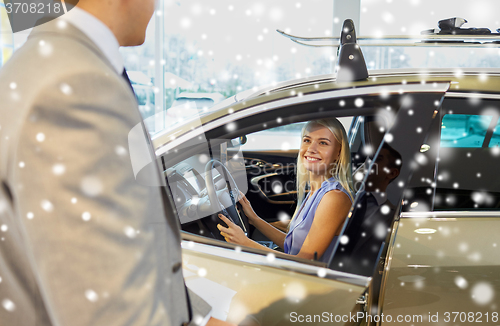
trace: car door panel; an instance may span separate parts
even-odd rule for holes
[[[348,275],[325,270],[322,266],[315,266],[282,259],[277,256],[272,258],[247,252],[236,252],[231,248],[223,248],[187,241],[194,238],[190,236],[183,241],[183,265],[186,284],[190,289],[213,306],[212,316],[241,325],[263,325],[267,326],[306,322],[306,318],[316,315],[321,316],[320,322],[343,325],[356,308],[356,301],[366,288],[370,278]],[[334,319],[340,317],[345,316],[344,321]],[[305,324],[317,324],[317,320]]]
[[[496,245],[498,238],[497,231],[500,227],[500,217],[473,217],[474,212],[461,212],[461,218],[451,212],[431,212],[427,214],[421,213],[404,213],[394,239],[394,252],[388,265],[383,306],[384,314],[401,315],[437,316],[440,322],[445,321],[445,312],[464,314],[454,322],[460,321],[460,325],[472,325],[480,321],[487,324],[496,324],[491,318],[493,312],[499,311],[494,308],[499,306],[500,300],[495,294],[500,292],[500,284],[498,277],[500,270],[500,257]],[[469,312],[475,312],[472,321],[467,318]],[[425,230],[432,233],[422,234]],[[451,322],[455,318],[452,313]]]

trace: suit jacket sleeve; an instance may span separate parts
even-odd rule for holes
[[[53,325],[179,325],[189,320],[186,294],[182,276],[178,224],[174,216],[165,217],[160,188],[139,184],[133,174],[127,139],[129,131],[141,121],[131,92],[119,76],[97,71],[77,73],[54,80],[33,99],[32,109],[25,118],[18,137],[16,161],[23,162],[23,167],[14,167],[14,198],[19,218],[19,228],[36,283]],[[158,170],[150,173],[146,178],[158,178]],[[168,212],[174,212],[172,202],[166,202]]]

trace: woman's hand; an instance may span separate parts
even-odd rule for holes
[[[249,224],[253,225],[255,220],[259,218],[258,216],[253,209],[250,202],[249,201],[241,191],[240,190],[239,200],[238,202],[240,203],[244,212],[248,219]]]
[[[247,246],[251,240],[247,237],[242,229],[237,225],[228,219],[228,218],[221,214],[217,215],[221,220],[225,222],[228,227],[227,228],[218,223],[217,227],[221,234],[225,239],[228,242],[240,245],[244,245]]]

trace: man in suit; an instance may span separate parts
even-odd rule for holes
[[[141,171],[141,183],[136,181],[129,151],[129,142],[147,144],[141,150],[155,158],[146,132],[128,135],[135,126],[143,126],[134,95],[126,79],[122,77],[124,69],[118,47],[143,44],[145,31],[154,9],[154,0],[80,0],[78,6],[62,17],[34,28],[29,38],[0,71],[0,264],[0,319],[2,325],[170,325],[205,324],[209,318],[210,307],[199,298],[187,292],[182,277],[179,227],[173,204],[160,187],[152,187],[161,180],[158,168]]]

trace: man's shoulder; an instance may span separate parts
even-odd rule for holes
[[[75,70],[79,70],[83,68],[87,70],[112,71],[112,67],[107,62],[100,53],[93,48],[82,42],[77,39],[65,36],[47,34],[36,37],[30,37],[22,47],[18,49],[1,70],[5,72],[14,69],[19,75],[28,74],[53,74],[59,71],[64,72]]]
[[[101,83],[95,81],[105,82],[108,90],[113,87],[124,92],[130,91],[123,84],[120,76],[99,52],[78,39],[56,34],[45,33],[29,38],[25,44],[15,52],[11,59],[0,69],[0,94],[12,93],[11,86],[15,82],[17,92],[21,95],[24,103],[28,103],[41,92],[54,87],[59,88],[63,84],[70,80],[79,87],[94,89]]]

